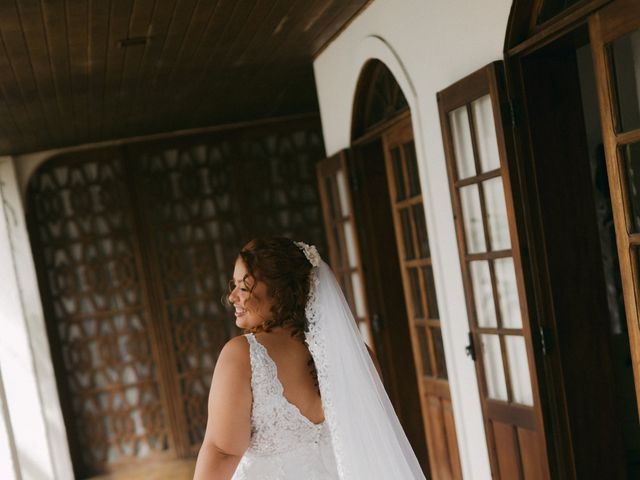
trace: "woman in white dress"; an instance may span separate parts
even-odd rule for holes
[[[394,480],[425,479],[400,426],[335,278],[314,247],[284,238],[267,238],[250,241],[241,251],[236,261],[228,299],[235,309],[236,324],[248,333],[230,340],[222,350],[216,364],[209,399],[209,414],[204,440],[198,456],[194,480]]]

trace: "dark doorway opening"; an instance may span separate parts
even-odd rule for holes
[[[386,387],[398,416],[424,472],[429,472],[429,466],[424,427],[408,322],[400,268],[397,255],[397,247],[390,204],[389,192],[382,141],[378,138],[355,149],[352,168],[352,186],[355,215],[358,220],[358,235],[361,245],[362,258],[366,260],[363,265],[368,302],[371,314],[374,340],[377,354]]]
[[[597,95],[587,29],[583,26],[521,59],[524,100],[529,130],[529,144],[532,162],[524,167],[526,180],[531,197],[533,216],[539,221],[532,235],[542,244],[538,250],[545,253],[539,267],[545,277],[547,303],[545,307],[551,321],[554,337],[553,347],[561,365],[560,384],[546,386],[555,389],[563,399],[565,408],[555,411],[567,429],[573,455],[573,469],[577,478],[640,478],[640,431],[635,401],[633,378],[607,175],[602,143]]]

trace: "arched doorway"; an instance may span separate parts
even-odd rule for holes
[[[352,148],[320,163],[318,173],[332,266],[337,273],[358,320],[361,331],[380,361],[384,382],[401,422],[426,474],[435,479],[462,478],[454,423],[421,188],[408,103],[393,75],[381,61],[371,60],[364,67],[358,83],[352,125]]]

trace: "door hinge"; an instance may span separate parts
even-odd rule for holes
[[[472,332],[468,331],[468,343],[466,347],[465,346],[465,351],[466,355],[470,357],[473,361],[476,361],[476,351],[474,343],[473,336]]]
[[[547,356],[553,348],[553,338],[552,334],[551,329],[547,327],[540,326],[538,327],[539,335],[540,349],[543,355]]]

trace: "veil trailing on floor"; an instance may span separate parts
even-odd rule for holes
[[[340,478],[351,480],[400,480],[425,479],[424,475],[395,413],[375,367],[357,328],[352,314],[340,288],[329,266],[318,258],[312,271],[310,296],[306,307],[309,329],[306,337],[308,346],[316,366],[325,417],[329,425]]]

